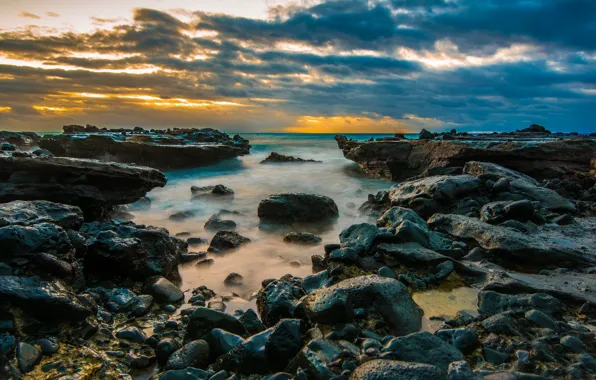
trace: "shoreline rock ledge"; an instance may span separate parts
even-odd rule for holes
[[[361,142],[350,140],[345,136],[334,137],[346,158],[357,163],[367,175],[399,181],[423,174],[428,171],[430,175],[450,173],[440,171],[463,167],[469,161],[491,162],[522,173],[539,180],[570,177],[576,173],[589,172],[596,156],[596,141],[587,138],[554,140],[550,139],[538,139],[530,143],[524,140],[516,140],[514,135],[507,135],[507,139],[500,139],[492,135],[487,135],[485,140],[455,141],[389,139]]]
[[[115,205],[130,204],[145,196],[152,188],[165,186],[167,179],[161,171],[152,168],[115,163],[103,162],[96,160],[67,158],[63,157],[34,157],[24,153],[19,155],[4,153],[0,155],[0,203],[21,200],[29,201],[38,200],[45,200],[77,206],[82,209],[87,219],[106,215]]]
[[[49,151],[56,156],[83,158],[130,163],[162,169],[175,169],[202,166],[218,162],[222,160],[249,154],[251,147],[249,141],[238,135],[231,137],[227,134],[210,128],[200,129],[178,129],[161,131],[138,128],[131,130],[102,130],[73,128],[73,126],[64,126],[64,134],[57,136],[44,136],[39,142],[40,147]]]

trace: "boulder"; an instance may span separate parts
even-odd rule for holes
[[[41,223],[31,226],[11,225],[0,228],[0,245],[2,248],[0,255],[4,260],[19,257],[27,257],[44,252],[50,253],[59,257],[64,256],[74,249],[67,234],[62,228],[54,224],[48,223]]]
[[[22,373],[27,373],[32,371],[40,362],[42,357],[42,353],[34,346],[27,343],[22,342],[18,344],[17,355],[17,359],[19,368]]]
[[[106,215],[114,205],[133,203],[145,195],[149,191],[156,187],[163,187],[166,183],[166,179],[163,173],[153,168],[92,160],[66,158],[62,157],[46,158],[11,157],[0,155],[0,202],[8,202],[16,200],[43,200],[77,206],[81,208],[87,218]]]
[[[215,253],[223,253],[234,250],[239,248],[243,245],[249,243],[251,240],[233,231],[218,231],[211,241],[208,251]]]
[[[347,279],[329,287],[312,291],[300,301],[301,307],[313,320],[317,320],[321,312],[330,315],[336,314],[334,322],[348,322],[351,314],[342,314],[330,313],[328,308],[321,307],[323,305],[334,304],[336,299],[346,298],[354,309],[359,308],[372,309],[382,316],[387,324],[391,333],[397,336],[405,335],[419,330],[421,326],[421,311],[412,299],[406,286],[397,280],[376,275],[368,275]],[[332,322],[326,319],[327,324]],[[342,307],[345,311],[348,307]]]
[[[141,280],[156,275],[166,276],[176,267],[180,254],[186,251],[187,244],[181,240],[170,236],[167,230],[160,228],[137,225],[131,222],[119,223],[112,221],[105,222],[95,222],[84,224],[80,231],[88,236],[87,245],[88,249],[85,258],[85,271],[91,273],[105,277],[120,275]]]
[[[242,336],[246,334],[246,330],[239,320],[232,316],[219,311],[203,307],[197,307],[189,317],[190,320],[186,330],[185,341],[189,341],[207,338],[211,330],[217,328]]]
[[[259,203],[258,210],[258,215],[261,220],[266,221],[289,222],[312,222],[323,221],[338,217],[339,214],[337,205],[331,198],[324,196],[312,194],[296,193],[273,194]]]
[[[428,332],[417,332],[402,337],[398,337],[390,340],[383,348],[384,357],[410,362],[431,364],[446,372],[450,363],[454,361],[463,360],[464,356],[459,350]]]
[[[268,337],[265,346],[265,353],[267,358],[269,369],[282,371],[303,347],[302,335],[303,333],[303,322],[299,319],[283,319],[272,328],[271,333]]]
[[[296,356],[288,365],[286,369],[287,372],[295,373],[300,368],[307,372],[307,378],[320,380],[333,378],[336,374],[332,370],[330,364],[336,361],[343,352],[342,347],[337,343],[333,341],[318,338],[310,341]]]
[[[272,281],[259,291],[257,295],[257,307],[262,321],[265,326],[270,327],[276,325],[282,318],[293,318],[295,305],[298,299],[304,294],[300,285],[288,280],[282,279]]]
[[[10,276],[0,276],[0,296],[35,317],[43,321],[80,321],[96,313],[96,306],[92,304],[85,298],[77,295],[59,281],[52,281],[48,282],[33,278]]]
[[[165,278],[160,277],[150,285],[151,292],[158,302],[169,304],[178,302],[184,299],[184,295],[182,291],[175,285],[171,282]]]
[[[382,243],[377,246],[377,252],[396,260],[401,263],[413,265],[436,265],[451,259],[432,250],[425,248],[417,243],[412,243],[392,244]]]
[[[525,313],[533,309],[539,310],[549,315],[560,315],[562,308],[562,304],[555,298],[549,295],[540,293],[534,294],[524,294],[510,295],[502,294],[492,291],[481,291],[478,296],[478,309],[481,314],[494,315],[509,311],[520,313]]]
[[[229,352],[219,357],[212,367],[216,370],[223,370],[250,375],[257,374],[263,374],[268,372],[267,365],[267,358],[265,349],[266,343],[272,331],[273,330],[269,329],[262,332],[251,337],[242,343],[236,346]]]
[[[210,216],[204,226],[204,230],[211,231],[232,230],[236,229],[236,223],[232,220],[227,220],[223,219],[217,214]]]
[[[423,379],[439,379],[443,377],[443,371],[437,367],[433,365],[417,363],[411,363],[403,361],[380,359],[375,359],[366,362],[358,367],[350,376],[350,380],[383,380],[402,379],[406,380]]]

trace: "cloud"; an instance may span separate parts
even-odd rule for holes
[[[34,19],[40,19],[41,17],[35,14],[25,11],[24,11],[19,14],[20,17]]]

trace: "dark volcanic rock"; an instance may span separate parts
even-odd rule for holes
[[[309,222],[324,221],[329,219],[338,217],[339,214],[337,205],[331,198],[324,196],[312,194],[296,193],[273,194],[259,203],[258,210],[258,215],[261,220],[269,221],[292,222]]]
[[[383,349],[383,353],[389,353],[387,356],[393,359],[411,362],[431,364],[440,368],[446,371],[450,363],[454,361],[463,360],[464,358],[463,354],[454,347],[428,332],[419,332],[405,336],[392,339],[387,343]]]
[[[346,158],[358,163],[367,174],[399,181],[421,174],[427,169],[435,167],[463,167],[468,161],[486,161],[495,163],[539,179],[564,177],[570,173],[589,171],[591,159],[595,156],[596,142],[588,139],[552,141],[542,141],[536,144],[525,144],[521,142],[507,142],[513,136],[504,136],[501,143],[480,142],[473,144],[467,142],[449,141],[413,140],[359,142],[336,135],[338,145]],[[498,140],[498,136],[489,135],[487,139]]]
[[[310,233],[302,232],[290,232],[284,236],[283,241],[287,243],[302,245],[317,245],[321,243],[322,239],[318,236]]]
[[[223,253],[240,248],[244,244],[249,243],[251,240],[233,231],[219,231],[212,239],[210,245],[208,249],[209,252],[219,253]]]
[[[85,260],[85,271],[103,276],[123,275],[139,279],[143,279],[155,275],[168,275],[177,264],[179,255],[185,251],[187,244],[181,240],[170,236],[167,230],[154,227],[145,227],[129,222],[125,223],[103,222],[92,222],[84,225],[80,231],[88,236],[87,246],[88,250]]]
[[[16,225],[29,226],[40,223],[52,223],[67,229],[79,229],[83,222],[83,215],[81,211],[78,207],[45,201],[14,201],[0,204],[0,227],[11,225]]]
[[[421,311],[412,299],[406,286],[394,279],[381,277],[376,275],[369,275],[352,278],[340,282],[330,287],[315,290],[301,300],[301,306],[312,320],[317,321],[322,315],[333,316],[335,322],[350,322],[350,314],[345,312],[345,307],[342,313],[336,313],[340,308],[333,309],[331,313],[329,306],[334,299],[345,297],[349,301],[349,305],[354,308],[371,308],[382,316],[389,327],[392,334],[400,336],[408,334],[419,330],[421,326]],[[325,323],[332,323],[325,317]]]
[[[208,339],[207,335],[212,329],[217,328],[242,336],[246,334],[246,330],[239,320],[232,316],[219,311],[203,307],[199,307],[190,315],[190,319],[185,336],[185,341],[190,341],[198,339]]]
[[[299,298],[304,294],[299,283],[295,281],[282,278],[283,279],[270,281],[264,288],[260,289],[257,296],[257,307],[262,321],[265,326],[271,327],[284,318],[293,318],[295,305]]]
[[[37,253],[42,253],[47,252],[59,256],[65,255],[72,250],[72,246],[66,232],[59,226],[49,223],[42,223],[31,226],[12,225],[0,228],[0,245],[2,249],[0,256],[6,259],[17,257],[22,257],[31,256]]]
[[[504,258],[514,258],[523,262],[529,262],[546,264],[551,263],[573,267],[594,265],[596,261],[596,256],[587,249],[574,243],[571,236],[569,242],[547,233],[536,233],[529,236],[506,227],[496,226],[483,222],[478,219],[457,215],[436,214],[428,220],[430,227],[461,239],[473,239],[482,248]]]
[[[124,138],[120,137],[105,135],[73,136],[69,135],[53,136],[45,136],[39,143],[40,147],[48,150],[57,156],[98,159],[138,164],[163,169],[170,169],[201,166],[214,163],[226,159],[249,154],[250,146],[247,140],[240,138],[231,138],[226,134],[215,131],[219,135],[211,134],[212,138],[204,138],[195,133],[194,137],[189,129],[189,134],[179,138],[147,135],[142,137],[134,136]]]
[[[233,230],[236,229],[236,223],[232,220],[227,220],[223,219],[217,214],[210,217],[204,225],[204,229],[208,231]]]
[[[221,197],[228,198],[234,196],[234,192],[232,189],[220,184],[217,185],[204,186],[200,187],[196,186],[191,186],[192,199],[198,199],[206,197]]]
[[[109,163],[92,160],[75,159],[58,157],[54,158],[40,158],[8,157],[0,154],[0,202],[9,202],[15,200],[44,200],[78,206],[84,211],[87,217],[92,216],[104,215],[115,205],[133,203],[155,187],[164,187],[166,180],[164,174],[157,170],[150,168],[114,163]]]
[[[310,159],[304,159],[291,156],[284,155],[274,152],[273,151],[270,155],[260,162],[261,164],[274,163],[285,163],[290,162],[309,163],[320,163],[323,161],[319,161]]]
[[[207,342],[203,340],[196,340],[188,343],[171,355],[168,360],[165,368],[170,370],[175,369],[184,369],[189,367],[202,368],[206,368],[209,364],[209,357],[210,355],[209,346]]]
[[[18,344],[17,356],[19,368],[23,374],[32,371],[35,367],[41,360],[42,354],[36,347],[27,343],[22,342]]]
[[[219,357],[213,366],[215,370],[225,370],[233,372],[239,372],[243,374],[250,374],[250,375],[267,373],[267,358],[265,350],[265,346],[269,336],[271,335],[272,330],[270,329],[251,337],[240,344],[235,346],[230,352]]]
[[[367,362],[358,367],[350,376],[350,380],[383,380],[402,379],[406,380],[423,379],[439,379],[443,377],[443,372],[438,368],[432,365],[417,363],[411,363],[395,360],[376,359]]]
[[[30,278],[11,276],[0,276],[0,296],[22,309],[26,312],[42,320],[55,321],[82,320],[96,312],[93,305],[90,305],[88,301],[78,296],[58,281],[47,282],[39,280],[35,278]]]
[[[301,350],[303,345],[302,338],[303,328],[301,319],[283,319],[273,327],[271,333],[267,339],[265,346],[265,351],[270,368],[274,370],[283,370],[294,356]]]

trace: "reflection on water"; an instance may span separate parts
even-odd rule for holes
[[[183,282],[181,288],[185,290],[205,285],[218,293],[235,292],[247,300],[251,293],[259,289],[263,279],[280,277],[288,273],[301,277],[311,273],[311,255],[323,253],[323,246],[308,247],[291,245],[282,242],[283,233],[291,230],[318,233],[323,239],[323,244],[338,242],[338,234],[351,224],[369,221],[363,217],[357,216],[357,211],[346,206],[350,201],[358,206],[366,200],[367,195],[389,187],[390,183],[381,180],[371,179],[358,174],[357,165],[344,158],[331,135],[249,135],[253,148],[250,155],[211,166],[167,173],[168,183],[165,188],[155,190],[147,195],[153,200],[150,211],[136,211],[135,222],[167,228],[172,235],[182,232],[190,232],[192,236],[211,239],[214,233],[205,231],[203,225],[208,218],[222,209],[240,211],[241,215],[225,215],[223,219],[232,219],[238,224],[237,232],[253,241],[234,252],[223,255],[207,254],[216,261],[211,266],[195,267],[194,262],[179,267]],[[329,196],[337,203],[340,213],[339,219],[330,226],[309,225],[286,228],[262,228],[256,215],[258,203],[271,194],[284,192],[304,192]],[[205,199],[191,201],[190,187],[220,184],[233,188],[235,195],[232,200]],[[259,164],[271,151],[303,158],[320,160],[324,163]],[[222,283],[230,272],[240,273],[244,278],[244,286],[229,288]],[[181,222],[169,221],[170,214],[191,209],[196,212],[195,216]],[[236,299],[232,304],[228,303],[226,312],[253,307],[255,303]],[[205,251],[208,245],[190,247],[188,251]],[[353,138],[363,139],[371,137],[361,135]]]
[[[458,311],[463,310],[469,312],[470,314],[477,315],[477,302],[479,290],[468,287],[459,287],[449,291],[439,290],[432,290],[417,292],[412,294],[414,300],[424,311],[422,330],[435,332],[442,323],[441,321],[434,321],[429,318],[434,317],[454,317]]]

